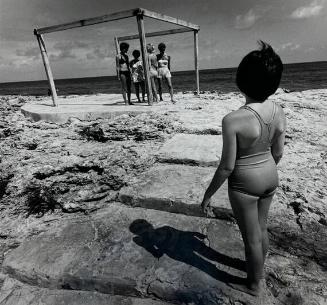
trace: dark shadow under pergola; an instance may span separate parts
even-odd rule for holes
[[[121,37],[115,37],[115,45],[117,53],[119,49],[119,41],[134,39],[139,39],[141,48],[145,78],[146,87],[148,96],[148,103],[152,105],[153,99],[150,81],[149,68],[149,64],[146,55],[146,37],[160,36],[194,31],[194,55],[196,79],[196,90],[199,95],[199,76],[198,53],[198,34],[200,27],[197,25],[187,22],[183,20],[164,15],[141,8],[134,9],[118,12],[101,16],[53,26],[46,27],[33,30],[38,42],[47,77],[51,91],[54,106],[58,106],[57,95],[54,81],[44,41],[42,34],[65,30],[80,27],[118,20],[132,17],[136,17],[138,26],[138,33],[139,34]],[[181,26],[182,28],[168,30],[149,33],[145,33],[144,26],[144,17],[147,17]]]

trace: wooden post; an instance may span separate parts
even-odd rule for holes
[[[145,76],[145,81],[148,98],[148,104],[151,105],[153,104],[152,86],[151,85],[149,67],[148,57],[146,49],[146,42],[145,37],[144,26],[143,15],[138,13],[137,18],[138,28],[140,41],[142,57],[143,61],[143,68]]]
[[[53,78],[48,57],[45,46],[45,43],[43,39],[41,34],[36,34],[42,57],[43,62],[45,69],[47,77],[51,91],[51,94],[54,106],[58,106],[58,104],[57,99],[58,99],[56,90]]]
[[[194,61],[195,65],[196,81],[196,90],[198,96],[200,92],[199,89],[199,72],[198,55],[198,31],[196,30],[194,30]]]
[[[118,38],[116,37],[114,37],[115,47],[116,51],[116,55],[120,54],[119,53],[119,45]],[[117,78],[119,76],[118,73],[117,69],[116,68]]]

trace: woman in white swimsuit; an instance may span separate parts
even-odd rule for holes
[[[173,97],[173,89],[171,80],[170,65],[170,56],[169,56],[165,53],[166,47],[165,43],[160,43],[158,46],[159,54],[157,54],[158,68],[158,87],[159,91],[160,101],[163,101],[162,94],[162,82],[163,78],[166,81],[169,91],[172,103],[176,103]]]
[[[155,80],[158,76],[158,70],[157,72],[158,66],[158,64],[156,55],[154,53],[155,49],[153,45],[154,44],[149,43],[146,47],[147,48],[149,65],[150,78],[152,91],[154,102],[156,102],[158,101],[157,92],[155,81]]]

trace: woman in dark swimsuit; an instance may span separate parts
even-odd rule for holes
[[[266,98],[275,92],[279,85],[283,68],[280,58],[268,44],[261,42],[261,50],[251,52],[242,59],[237,71],[236,82],[238,87],[245,97],[245,106],[226,115],[222,120],[223,148],[220,164],[205,194],[201,205],[205,213],[209,213],[210,199],[228,177],[229,197],[234,215],[241,232],[245,247],[245,254],[247,265],[247,278],[243,284],[230,284],[234,288],[258,296],[263,278],[263,268],[268,248],[267,218],[270,205],[278,184],[277,165],[282,156],[284,144],[286,123],[282,108]]]
[[[125,42],[121,42],[123,43],[120,43],[120,52],[116,57],[116,66],[118,77],[118,78],[121,82],[122,88],[122,93],[125,104],[133,105],[133,103],[131,103],[131,77],[129,61],[127,54],[129,48],[129,44]]]

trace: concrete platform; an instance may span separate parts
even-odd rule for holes
[[[159,152],[158,157],[160,162],[184,164],[204,166],[216,166],[218,165],[222,149],[222,135],[205,135],[183,134],[178,134],[166,142]]]
[[[79,293],[87,298],[92,297],[86,292],[98,292],[103,294],[147,299],[151,298],[177,304],[201,304],[205,305],[228,304],[258,304],[255,298],[234,290],[227,285],[228,282],[236,282],[245,276],[245,268],[242,239],[236,225],[227,222],[187,216],[137,208],[129,208],[113,203],[110,207],[95,214],[75,220],[63,227],[59,225],[42,234],[24,242],[17,248],[6,254],[2,270],[10,277],[31,286],[51,289],[51,295],[57,291],[62,300],[64,293],[68,299]],[[41,293],[41,297],[50,300],[41,304],[52,304],[50,295],[45,297],[45,292],[34,292],[28,298],[33,300],[35,293]],[[103,304],[104,296],[94,295],[94,301],[101,300],[92,304]],[[265,301],[265,305],[277,304],[274,297],[270,296]],[[21,295],[21,302],[7,303],[5,298],[3,304],[28,304]],[[132,300],[123,304],[152,304],[148,302],[138,303]],[[16,291],[12,289],[13,293],[20,293],[18,286]],[[5,282],[4,288],[11,289]],[[8,299],[14,297],[9,294]],[[113,302],[108,304],[122,304]]]
[[[88,121],[99,119],[106,119],[128,113],[129,114],[135,114],[153,111],[154,106],[150,107],[147,103],[139,103],[135,102],[135,105],[130,105],[126,106],[122,100],[121,95],[115,94],[99,94],[101,95],[81,96],[72,96],[65,98],[58,98],[59,107],[54,107],[51,100],[39,101],[28,103],[21,107],[21,111],[26,117],[30,117],[35,121],[43,120],[48,122],[59,123],[65,123],[70,118],[76,118]]]
[[[215,172],[216,168],[189,166],[183,165],[161,164],[153,167],[139,177],[139,179],[134,185],[121,189],[119,195],[119,200],[126,205],[165,211],[173,213],[179,213],[192,216],[204,216],[200,208],[204,193],[210,182]],[[213,212],[217,218],[233,220],[233,215],[228,197],[227,180],[211,199]]]

